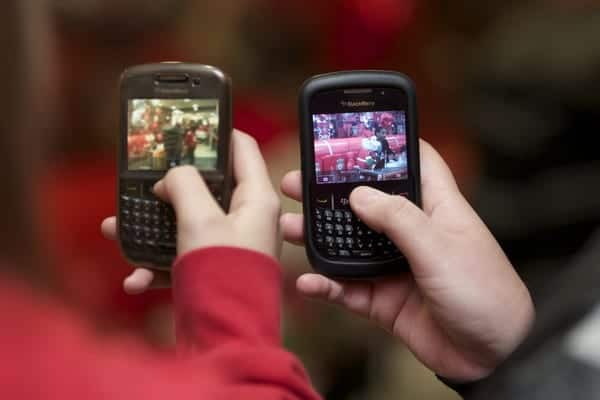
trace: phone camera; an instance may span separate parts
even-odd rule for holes
[[[381,91],[380,94],[380,95],[384,96],[385,95],[385,91]]]
[[[195,78],[192,80],[193,86],[200,86],[201,84],[201,79],[199,78]]]

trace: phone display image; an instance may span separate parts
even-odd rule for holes
[[[313,125],[315,165],[317,184],[350,183],[376,181],[399,180],[406,179],[408,175],[406,132],[406,115],[404,111],[376,111],[370,112],[328,114],[317,114],[312,116]]]
[[[218,100],[204,99],[133,99],[128,101],[128,133],[127,142],[128,170],[144,170],[163,171],[181,165],[192,165],[201,170],[212,170],[216,168],[217,159],[219,119],[218,115]]]

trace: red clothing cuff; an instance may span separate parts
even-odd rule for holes
[[[226,342],[244,342],[259,345],[280,345],[281,272],[279,264],[276,260],[264,254],[246,249],[230,247],[213,247],[191,251],[178,258],[173,265],[173,289],[176,330],[178,346],[186,352],[192,350],[206,351]]]

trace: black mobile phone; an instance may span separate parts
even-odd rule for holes
[[[132,263],[148,265],[161,269],[168,269],[176,256],[176,220],[173,208],[153,195],[153,186],[171,168],[182,165],[193,165],[198,169],[218,203],[227,211],[232,191],[231,138],[232,131],[231,92],[230,79],[220,70],[212,66],[171,62],[136,66],[128,69],[122,74],[120,86],[120,103],[121,113],[119,145],[117,202],[118,206],[117,219],[120,246],[125,257]]]
[[[306,251],[310,262],[319,273],[336,278],[370,278],[407,271],[406,259],[387,237],[370,229],[354,215],[349,204],[349,198],[353,189],[359,186],[370,186],[393,195],[404,196],[420,206],[420,167],[415,88],[410,79],[400,73],[385,71],[345,71],[316,76],[306,81],[301,90],[299,102],[303,188],[303,203]]]

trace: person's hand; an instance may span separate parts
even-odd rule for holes
[[[233,193],[229,213],[225,213],[216,202],[197,170],[189,166],[171,169],[162,180],[155,185],[154,192],[158,197],[172,204],[177,217],[177,254],[181,255],[196,249],[217,246],[226,246],[250,249],[277,258],[280,252],[281,244],[279,232],[280,200],[271,183],[265,163],[255,140],[246,134],[234,130],[233,139],[234,173],[237,184]],[[140,293],[151,287],[169,286],[169,273],[153,271],[148,268],[137,268],[124,282],[124,288],[129,293]],[[103,221],[101,230],[108,239],[116,239],[117,233],[115,216]]]
[[[391,196],[367,187],[361,187],[354,190],[350,198],[351,207],[360,219],[376,231],[385,233],[406,256],[412,272],[381,280],[344,282],[332,280],[320,275],[306,274],[297,279],[297,287],[303,294],[335,303],[372,320],[402,340],[417,358],[436,373],[446,378],[461,381],[477,380],[486,376],[519,345],[528,332],[534,318],[534,308],[528,291],[494,238],[461,194],[449,169],[437,152],[427,142],[421,141],[421,154],[423,211],[402,196]],[[304,242],[302,215],[286,214],[280,218],[284,239],[297,244]],[[301,175],[297,170],[286,175],[281,183],[282,191],[291,198],[301,201]]]

